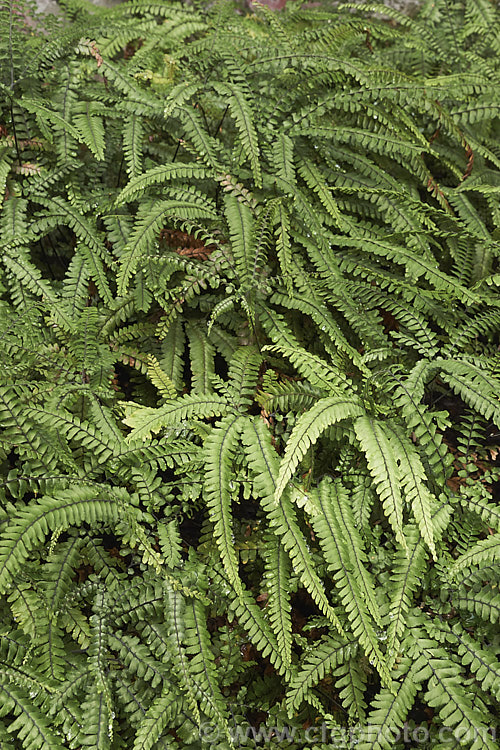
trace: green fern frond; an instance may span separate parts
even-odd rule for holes
[[[213,394],[188,394],[175,400],[170,400],[157,409],[150,407],[135,407],[124,420],[125,424],[133,429],[129,436],[129,440],[144,439],[166,427],[172,426],[179,426],[187,420],[208,418],[216,416],[224,416],[231,411],[231,407],[224,398]]]
[[[123,255],[121,267],[117,277],[118,292],[121,297],[126,293],[129,281],[136,269],[142,254],[148,252],[154,240],[158,237],[161,230],[169,218],[192,219],[202,218],[215,219],[216,215],[213,207],[204,196],[185,191],[185,195],[175,199],[161,201],[155,204],[154,209],[148,208],[142,211],[131,233],[127,246]]]
[[[357,368],[363,369],[361,358],[355,348],[347,341],[340,328],[322,301],[314,288],[303,283],[305,294],[294,294],[292,298],[276,293],[272,296],[272,302],[290,308],[299,310],[313,320],[321,333],[328,342],[325,346],[332,350],[336,356],[339,351],[345,353]]]
[[[277,641],[277,645],[284,667],[289,669],[292,659],[292,631],[290,595],[287,586],[290,575],[290,561],[279,541],[274,539],[269,541],[265,555],[266,568],[265,579],[269,596],[268,607],[270,624]]]
[[[92,489],[80,490],[73,488],[69,496],[57,497],[46,497],[20,510],[3,531],[0,541],[0,590],[6,591],[32,549],[42,544],[48,532],[59,528],[66,529],[90,519],[101,520],[110,524],[116,524],[120,519],[120,504],[117,497],[98,498]]]
[[[164,109],[164,117],[168,118],[177,108],[181,109],[186,101],[190,99],[196,95],[200,88],[199,82],[193,83],[185,80],[173,86],[168,93],[166,99],[166,105]]]
[[[104,692],[92,692],[84,702],[82,708],[85,713],[85,725],[82,734],[82,741],[86,744],[90,745],[98,750],[108,750],[111,746],[111,738],[109,728],[111,717]]]
[[[356,659],[350,658],[347,662],[337,667],[333,672],[336,687],[339,691],[339,697],[350,718],[362,721],[366,721],[366,709],[367,705],[364,699],[364,694],[366,690],[368,678],[368,674],[362,663]]]
[[[237,445],[237,438],[243,423],[243,417],[231,415],[222,420],[212,432],[205,442],[204,449],[206,466],[205,483],[205,490],[210,517],[214,525],[214,535],[220,552],[221,560],[232,586],[238,594],[241,590],[241,584],[239,575],[237,554],[234,545],[230,507],[239,488],[237,484],[232,479],[234,472],[232,461]]]
[[[449,468],[452,460],[438,431],[437,419],[426,407],[422,402],[426,383],[435,373],[435,368],[427,359],[421,359],[406,378],[401,378],[393,373],[392,376],[397,384],[394,394],[394,406],[399,409],[406,423],[408,430],[412,430],[420,448],[424,455],[435,482],[442,486],[445,482],[450,472]]]
[[[496,561],[500,553],[500,534],[495,534],[478,542],[457,558],[457,559],[452,565],[450,571],[450,575],[452,579],[454,578],[465,568]]]
[[[102,113],[103,107],[94,102],[83,102],[74,109],[73,121],[79,133],[80,137],[98,160],[104,160],[105,140],[104,133],[105,133],[102,119],[99,115]]]
[[[493,750],[495,743],[490,737],[487,728],[482,719],[489,718],[479,700],[472,701],[472,696],[466,689],[464,685],[464,675],[458,664],[448,657],[443,648],[437,648],[432,641],[428,645],[424,640],[418,648],[426,662],[424,669],[429,675],[429,679],[425,696],[430,705],[437,710],[441,719],[448,726],[453,727],[459,725],[466,731],[473,732],[476,746],[488,750]]]
[[[260,312],[260,318],[265,328],[274,342],[274,345],[267,345],[263,351],[274,351],[280,353],[292,362],[298,373],[308,380],[313,387],[320,388],[328,392],[335,392],[339,390],[344,390],[346,385],[350,385],[341,368],[332,366],[326,361],[314,353],[307,350],[300,344],[287,325],[282,316],[268,309]]]
[[[360,750],[389,750],[394,747],[394,731],[398,729],[404,724],[405,718],[414,703],[418,687],[425,675],[423,669],[424,663],[422,659],[413,661],[407,657],[403,657],[393,672],[393,681],[389,688],[383,688],[374,700],[374,707],[368,716],[367,725],[369,729],[363,733],[367,739],[363,738],[359,745]]]
[[[233,196],[225,196],[225,213],[228,225],[232,252],[234,256],[236,269],[240,285],[245,288],[252,282],[255,258],[255,248],[254,225],[252,213],[248,206]]]
[[[405,497],[411,505],[414,516],[418,524],[422,537],[426,543],[435,561],[436,559],[435,534],[432,521],[432,514],[437,502],[436,498],[431,494],[426,485],[427,476],[418,454],[413,445],[394,425],[388,425],[391,432],[390,442],[394,445],[394,452],[398,457],[400,477],[400,483],[404,490]]]
[[[94,223],[74,206],[60,196],[36,196],[31,194],[30,199],[43,206],[48,213],[39,217],[31,226],[31,230],[35,232],[38,228],[42,231],[53,226],[65,225],[73,230],[82,243],[103,260],[109,262],[110,258],[95,227]]]
[[[434,262],[418,256],[414,253],[398,245],[380,240],[365,237],[361,238],[352,237],[348,238],[336,236],[335,241],[342,246],[353,247],[359,247],[376,255],[384,255],[405,266],[407,275],[414,280],[424,276],[437,290],[452,294],[460,300],[466,300],[470,305],[479,301],[475,293],[457,282],[449,275],[439,270]]]
[[[368,557],[364,549],[363,540],[356,526],[352,510],[346,489],[338,483],[330,484],[324,479],[325,489],[325,501],[330,512],[330,517],[337,530],[339,538],[345,541],[346,566],[354,575],[366,605],[377,626],[382,627],[382,618],[378,603],[375,596],[375,584],[372,576],[367,568]],[[350,564],[346,562],[350,558]]]
[[[179,113],[179,117],[185,130],[184,138],[191,139],[197,154],[204,164],[215,171],[220,173],[221,165],[219,158],[220,145],[218,141],[207,132],[201,116],[193,107],[183,107]]]
[[[480,496],[475,492],[470,494],[466,492],[464,497],[461,500],[462,506],[467,510],[471,510],[475,513],[492,529],[496,531],[500,531],[500,512],[497,506]],[[487,498],[489,499],[489,494],[485,493]]]
[[[393,563],[393,571],[391,576],[392,588],[388,615],[389,621],[387,632],[387,652],[389,656],[389,662],[392,666],[398,657],[401,642],[406,629],[406,620],[425,565],[425,548],[416,528],[407,524],[405,531],[407,538],[407,552],[403,547],[396,551]]]
[[[90,273],[86,260],[81,251],[77,250],[74,255],[69,265],[64,282],[64,291],[62,295],[62,299],[67,307],[69,316],[74,319],[78,317],[88,301],[88,281],[90,277]]]
[[[299,709],[302,701],[306,699],[311,690],[328,674],[339,665],[347,662],[349,658],[355,657],[358,648],[356,640],[349,641],[327,636],[306,653],[300,670],[290,683],[286,701],[288,713],[290,718],[295,710]]]
[[[101,297],[106,304],[110,304],[113,300],[113,295],[111,291],[104,266],[100,258],[85,245],[81,244],[79,247],[80,254],[85,258],[88,274],[94,281]]]
[[[193,677],[195,690],[199,701],[201,710],[211,718],[217,721],[220,728],[228,739],[229,746],[232,747],[225,704],[217,679],[217,673],[214,656],[211,647],[209,634],[206,627],[206,620],[203,606],[200,602],[192,601],[186,608],[186,625],[185,635],[186,651],[191,657],[189,664],[189,670]]]
[[[276,638],[261,610],[248,590],[244,586],[240,593],[231,597],[230,608],[230,613],[234,615],[245,630],[252,642],[264,658],[268,658],[279,673],[286,675],[287,669],[283,661],[281,652],[278,647]],[[215,568],[215,580],[225,587],[230,586],[223,570]]]
[[[322,393],[318,389],[314,389],[306,384],[291,382],[274,382],[264,380],[261,391],[259,391],[256,397],[257,402],[267,411],[272,413],[275,412],[286,413],[289,411],[301,411],[312,406],[317,399],[321,397]]]
[[[282,12],[237,13],[232,3],[165,3],[141,0],[100,10],[86,0],[66,0],[60,16],[39,15],[29,0],[6,0],[0,14],[0,88],[0,575],[1,745],[18,750],[195,748],[308,742],[373,750],[419,743],[442,750],[449,744],[492,750],[500,695],[497,455],[500,421],[498,346],[500,273],[499,16],[492,0],[426,0],[411,18],[380,3],[308,8],[289,2]]]
[[[332,576],[352,631],[367,655],[374,663],[385,685],[389,680],[389,672],[380,648],[369,608],[371,604],[375,604],[374,618],[380,620],[380,615],[377,616],[378,608],[371,590],[367,588],[368,576],[356,549],[350,550],[344,539],[345,530],[338,517],[338,504],[333,505],[331,497],[336,495],[339,489],[324,480],[313,500],[318,512],[311,517],[311,524],[320,541],[323,553],[330,569],[334,572]],[[368,590],[368,601],[365,597]]]
[[[167,686],[163,688],[161,695],[155,698],[137,729],[132,750],[151,750],[161,737],[165,747],[175,747],[174,741],[164,730],[172,725],[178,714],[182,709],[182,698],[173,691],[171,686]]]
[[[50,726],[42,712],[33,703],[23,690],[13,685],[2,684],[0,688],[4,698],[4,710],[11,711],[16,718],[9,724],[9,735],[16,734],[27,750],[61,750],[64,746]]]
[[[27,413],[32,419],[41,423],[49,430],[58,430],[70,440],[78,440],[82,447],[90,451],[102,461],[106,461],[114,453],[114,448],[105,437],[103,438],[100,430],[90,423],[86,421],[82,421],[75,415],[65,412],[61,409],[59,413],[36,407],[28,407]],[[116,441],[116,434],[113,436]]]
[[[360,416],[353,426],[362,449],[366,456],[368,467],[373,478],[374,483],[386,514],[394,531],[397,540],[406,550],[406,541],[403,534],[403,503],[401,495],[396,455],[390,444],[390,436],[384,423],[366,416]]]
[[[120,661],[134,677],[146,680],[153,688],[157,688],[163,681],[168,678],[168,671],[166,665],[155,660],[148,647],[135,636],[126,634],[116,630],[108,639],[109,646],[117,653]]]
[[[169,400],[175,398],[177,394],[176,389],[174,385],[168,376],[161,367],[157,359],[154,355],[150,355],[149,360],[148,375],[151,381],[155,386],[162,397]]]
[[[310,162],[303,159],[298,159],[298,169],[299,173],[310,189],[315,192],[324,208],[332,218],[339,230],[346,231],[349,229],[349,221],[342,216],[338,206],[331,193],[320,171]]]
[[[230,360],[229,365],[228,378],[231,390],[231,396],[235,404],[239,409],[251,404],[251,398],[254,394],[259,376],[259,372],[262,361],[260,354],[253,346],[245,346],[236,351]]]
[[[497,623],[500,619],[500,594],[496,593],[496,590],[486,587],[477,592],[468,591],[464,588],[459,588],[457,592],[452,593],[452,600],[454,605],[465,611],[472,613],[483,619],[492,623]]]
[[[259,157],[259,147],[257,134],[253,120],[254,120],[251,103],[243,90],[238,86],[226,83],[218,82],[214,82],[213,85],[217,92],[226,98],[228,103],[231,114],[234,119],[240,135],[241,143],[241,147],[251,166],[254,180],[256,187],[262,187],[262,179],[260,162]]]
[[[344,636],[344,630],[336,614],[327,599],[322,582],[315,570],[311,556],[297,522],[294,509],[286,494],[282,493],[279,500],[276,500],[276,478],[278,474],[278,459],[271,445],[269,436],[261,421],[250,422],[248,419],[242,430],[242,438],[247,450],[246,457],[253,475],[254,485],[266,511],[273,531],[279,535],[294,567],[299,574],[303,584],[320,609],[339,633]]]
[[[182,320],[176,317],[168,326],[167,331],[158,330],[156,335],[162,340],[162,355],[159,361],[162,369],[178,391],[182,390],[183,384],[183,360],[182,356],[185,348],[185,334]]]
[[[463,664],[475,675],[475,679],[480,682],[482,689],[487,692],[491,692],[497,700],[500,693],[500,664],[494,653],[481,647],[479,643],[466,632],[460,625],[456,624],[452,629],[452,634],[446,627],[446,634],[447,640],[458,642],[458,654]]]
[[[41,122],[47,121],[59,128],[68,133],[78,141],[81,141],[81,135],[77,128],[65,119],[57,112],[46,106],[42,100],[23,98],[22,103],[23,107],[37,116]]]
[[[273,143],[271,149],[271,156],[274,173],[287,183],[292,189],[295,185],[296,181],[294,158],[294,144],[292,139],[285,133],[280,131]]]
[[[284,278],[284,282],[288,293],[290,293],[293,285],[292,278],[292,249],[290,231],[290,217],[283,205],[279,204],[276,210],[275,221],[277,222],[275,227],[276,243],[277,252],[280,268]]]
[[[212,378],[215,373],[214,362],[215,351],[208,338],[204,332],[200,330],[199,325],[189,323],[186,327],[186,333],[188,338],[190,355],[190,363],[192,375],[191,389],[193,393],[210,393],[212,390]]]
[[[202,179],[210,175],[210,171],[205,167],[197,163],[170,163],[154,167],[141,174],[132,174],[129,182],[116,198],[116,204],[120,205],[136,200],[138,196],[146,191],[149,187],[163,184],[176,180],[183,180],[195,178]]]
[[[127,171],[131,180],[142,173],[144,129],[142,119],[133,113],[124,120],[123,135],[122,133],[124,153],[127,166]]]
[[[486,419],[494,421],[496,425],[500,428],[500,402],[498,398],[499,386],[498,379],[492,376],[486,371],[469,362],[452,360],[439,360],[435,363],[440,366],[443,379],[449,383],[450,387],[460,395],[469,406],[483,415]]]
[[[65,310],[58,306],[54,292],[51,288],[48,283],[44,281],[41,273],[24,255],[21,248],[15,247],[17,257],[12,257],[6,253],[3,258],[3,262],[7,268],[18,279],[22,286],[24,286],[32,293],[40,298],[50,306],[52,314],[57,324],[69,331],[73,329],[73,325]]]
[[[285,453],[281,462],[278,476],[276,482],[275,501],[278,502],[286,486],[291,479],[298,465],[308,450],[317,440],[321,434],[331,426],[343,420],[358,417],[364,413],[362,406],[354,399],[336,396],[319,399],[318,403],[299,418],[293,430],[287,443]]]

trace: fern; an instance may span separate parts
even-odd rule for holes
[[[333,577],[353,634],[365,651],[375,664],[383,680],[387,682],[389,678],[377,640],[374,624],[371,620],[369,607],[373,603],[373,593],[367,586],[367,575],[355,546],[352,552],[348,546],[341,543],[342,521],[339,525],[338,511],[336,505],[330,506],[330,497],[335,497],[336,490],[329,491],[328,483],[324,482],[320,487],[318,496],[316,500],[320,514],[313,517],[311,521],[314,529],[321,541],[323,552],[331,570],[335,571]],[[378,608],[375,602],[374,618],[380,621],[380,617],[377,613]],[[350,573],[352,568],[357,568],[357,576]]]
[[[319,400],[316,405],[299,419],[290,437],[280,468],[276,484],[275,498],[277,502],[298,465],[311,445],[315,443],[321,433],[337,422],[350,417],[355,417],[363,412],[362,408],[356,401],[349,399],[343,399],[335,396]]]
[[[127,168],[130,178],[137,177],[142,171],[143,149],[143,140],[144,136],[142,120],[133,113],[126,120],[124,124],[123,135],[123,144],[125,156],[127,163]]]
[[[277,462],[269,443],[269,439],[262,427],[261,423],[250,423],[243,430],[242,436],[245,443],[248,447],[248,460],[251,468],[255,474],[254,479],[258,493],[265,504],[273,531],[282,537],[284,546],[290,558],[300,575],[303,583],[318,606],[325,614],[336,629],[343,635],[343,629],[335,612],[329,603],[325,594],[323,585],[314,569],[314,565],[304,539],[296,521],[292,506],[287,497],[276,501],[276,482],[274,478],[277,474]]]
[[[242,418],[228,417],[219,424],[205,444],[206,460],[206,492],[208,509],[214,524],[214,534],[220,550],[221,560],[225,568],[231,584],[237,592],[241,590],[236,553],[233,544],[233,537],[231,524],[230,501],[234,498],[237,487],[231,479],[233,474],[231,470],[232,456],[235,451],[235,445]]]
[[[275,540],[274,545],[270,542],[266,551],[266,576],[268,581],[269,607],[269,618],[271,627],[276,637],[277,643],[277,650],[281,657],[284,667],[290,667],[292,659],[291,655],[292,645],[292,631],[290,594],[287,587],[287,582],[290,576],[290,562],[288,556],[279,542]]]
[[[422,660],[416,660],[412,662],[408,659],[402,659],[399,664],[394,676],[395,680],[392,692],[387,689],[383,690],[375,697],[373,710],[368,718],[369,730],[367,740],[360,742],[360,747],[364,750],[380,750],[393,747],[394,730],[400,728],[404,722],[404,718],[414,701],[418,686],[423,677]]]
[[[209,639],[202,605],[198,602],[193,602],[187,615],[186,628],[186,647],[187,653],[193,655],[188,667],[194,678],[196,692],[197,692],[202,710],[211,718],[219,721],[226,735],[229,735],[227,724],[227,713],[221,692],[217,682],[214,658],[210,648]]]
[[[20,511],[18,515],[6,529],[6,534],[0,558],[0,587],[4,592],[8,587],[13,577],[33,548],[44,540],[45,536],[49,530],[57,528],[68,528],[79,523],[84,518],[114,522],[118,520],[117,498],[102,499],[95,497],[95,493],[91,490],[84,492],[74,489],[69,498],[48,497]]]
[[[300,706],[301,702],[309,693],[310,689],[322,680],[326,674],[340,664],[355,656],[357,650],[355,641],[340,641],[330,637],[323,640],[307,653],[301,670],[291,682],[287,702],[289,713]]]
[[[171,720],[172,721],[180,710],[182,705],[177,695],[173,695],[169,690],[165,690],[164,694],[156,698],[148,710],[138,730],[134,741],[133,750],[150,750],[163,734],[162,740],[166,747],[173,746],[173,740],[168,740],[168,735],[165,735],[163,731]]]
[[[499,205],[498,9],[485,0],[423,2],[411,18],[380,3],[306,6],[291,2],[281,12],[242,3],[134,2],[107,9],[67,0],[59,17],[41,16],[26,0],[8,0],[0,13],[0,201],[0,614],[0,744],[19,750],[96,747],[112,750],[276,745],[374,748],[443,747],[493,748],[500,692],[498,450],[500,373],[498,365]]]
[[[41,711],[31,704],[30,700],[23,690],[14,686],[2,685],[1,689],[5,701],[4,706],[7,711],[11,711],[16,717],[9,727],[10,736],[15,733],[23,743],[26,748],[40,748],[46,750],[50,747],[59,748],[63,747],[56,735],[50,728]],[[5,730],[3,737],[6,741],[10,737]]]
[[[136,407],[125,421],[134,430],[131,434],[132,439],[142,438],[160,430],[165,426],[180,424],[192,416],[197,419],[203,416],[210,417],[217,415],[223,415],[229,411],[230,406],[225,399],[217,395],[209,396],[204,394],[200,396],[190,395],[168,402],[158,409],[150,407]]]
[[[406,543],[402,530],[403,524],[403,508],[395,453],[391,448],[388,437],[382,422],[373,420],[368,417],[362,416],[356,421],[355,426],[356,435],[367,458],[367,463],[377,491],[387,516],[394,531],[396,540],[406,549]]]

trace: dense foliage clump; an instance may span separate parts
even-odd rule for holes
[[[380,5],[306,8],[292,1],[280,15],[262,7],[246,16],[224,1],[206,9],[171,3],[127,2],[108,12],[67,0],[61,18],[41,18],[20,1],[12,0],[1,10],[0,211],[1,241],[0,288],[0,608],[0,744],[15,750],[213,748],[274,746],[328,748],[494,748],[500,704],[499,582],[500,282],[500,15],[490,0],[435,0],[411,20]]]

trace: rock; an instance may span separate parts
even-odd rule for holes
[[[57,14],[61,12],[61,10],[56,0],[36,0],[37,8],[39,12]],[[98,6],[105,7],[111,7],[120,3],[122,0],[91,0],[92,3]]]
[[[409,15],[413,15],[416,11],[420,4],[419,0],[384,0],[384,4]],[[40,12],[58,14],[60,10],[58,3],[54,0],[37,0],[37,7]],[[259,0],[262,4],[268,6],[271,10],[280,11],[286,4],[287,0]],[[90,0],[96,5],[106,7],[111,7],[121,2],[123,0]],[[308,7],[315,6],[320,6],[324,3],[318,2],[311,2],[306,3]],[[247,0],[247,7],[252,10],[255,9],[251,0]],[[363,0],[352,0],[355,2],[360,2]]]
[[[420,4],[420,0],[382,0],[383,4],[408,15],[414,15]],[[273,10],[281,10],[286,4],[287,0],[259,0],[260,4],[264,5]],[[328,3],[317,2],[304,2],[305,7],[319,7],[324,5],[328,8]],[[255,8],[254,4],[251,0],[247,0],[247,6],[252,10]],[[336,0],[331,4],[334,6],[338,4],[342,0]],[[355,3],[360,3],[364,0],[349,0]]]

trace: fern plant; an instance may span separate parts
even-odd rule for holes
[[[500,696],[498,450],[500,427],[499,321],[500,177],[498,88],[500,49],[498,10],[487,0],[425,2],[414,20],[380,5],[307,8],[294,1],[279,15],[262,6],[246,16],[228,2],[206,7],[138,0],[105,10],[71,0],[61,18],[49,21],[15,0],[2,7],[0,158],[1,209],[0,332],[3,356],[0,386],[0,514],[1,676],[0,741],[18,750],[260,747],[270,745],[360,748],[449,747],[494,748]]]

